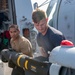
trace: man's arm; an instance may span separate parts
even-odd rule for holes
[[[23,54],[27,55],[32,57],[32,46],[30,42],[28,41],[24,41],[20,43],[20,49]]]

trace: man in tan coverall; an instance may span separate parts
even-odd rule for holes
[[[33,56],[32,53],[32,46],[29,40],[26,38],[20,35],[20,31],[19,30],[18,25],[12,24],[14,25],[10,25],[9,27],[9,31],[11,38],[10,42],[12,49],[17,50],[15,51],[20,52],[31,57]],[[11,75],[25,75],[25,71],[21,68],[17,66],[15,68],[14,67]]]

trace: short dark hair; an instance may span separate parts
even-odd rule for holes
[[[9,26],[9,31],[10,29],[10,28],[14,28],[18,30],[19,30],[18,25],[14,24],[10,25]]]
[[[32,14],[32,19],[34,23],[40,22],[41,19],[42,21],[42,19],[47,17],[45,11],[44,11],[40,9],[37,9],[33,11]]]

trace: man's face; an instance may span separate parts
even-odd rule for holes
[[[9,32],[12,39],[13,37],[14,41],[19,35],[19,30],[18,30],[15,28],[10,28]]]
[[[46,31],[47,27],[47,20],[46,19],[42,19],[40,22],[36,23],[34,23],[35,28],[39,31],[38,32],[42,33],[42,34]]]

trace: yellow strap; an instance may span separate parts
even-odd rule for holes
[[[22,56],[25,56],[23,55],[19,55],[18,60],[17,58],[17,63],[19,67],[20,65],[20,63],[19,62]]]
[[[27,64],[28,66],[28,60],[26,60],[25,63],[25,68],[28,69]]]

